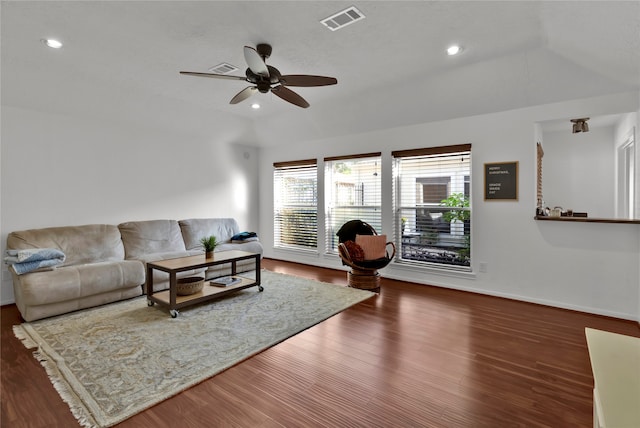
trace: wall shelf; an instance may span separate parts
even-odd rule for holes
[[[573,222],[607,223],[630,224],[640,224],[640,219],[621,219],[601,218],[579,217],[573,217],[563,216],[559,217],[547,216],[535,216],[534,218],[535,220],[548,221]]]

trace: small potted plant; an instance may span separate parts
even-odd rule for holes
[[[213,256],[213,253],[215,249],[218,244],[217,240],[215,236],[211,235],[211,236],[204,237],[200,239],[200,241],[204,248],[206,258],[209,258]]]

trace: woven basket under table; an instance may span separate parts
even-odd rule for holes
[[[181,296],[194,294],[202,290],[204,283],[204,278],[200,277],[185,277],[183,278],[178,278],[177,281],[177,290],[176,288],[177,295],[181,295]]]

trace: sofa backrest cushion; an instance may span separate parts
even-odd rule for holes
[[[65,262],[61,266],[77,265],[96,262],[124,260],[124,248],[119,230],[115,225],[97,224],[88,225],[56,227],[10,232],[7,238],[7,249],[53,248],[58,249],[65,254]]]
[[[225,243],[230,242],[232,236],[240,232],[238,224],[234,218],[208,218],[204,219],[190,219],[180,220],[179,223],[183,239],[187,250],[203,249],[199,239],[212,235],[216,237],[218,243]]]
[[[151,220],[149,221],[135,221],[118,224],[124,246],[126,259],[140,259],[155,253],[162,253],[186,250],[177,220]]]

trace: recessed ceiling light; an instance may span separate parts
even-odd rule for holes
[[[447,54],[450,56],[456,55],[462,52],[462,47],[458,45],[453,45],[448,48],[447,49]]]
[[[42,42],[47,46],[51,48],[58,49],[62,47],[62,43],[60,41],[53,39],[42,39]]]
[[[260,104],[256,103],[252,103],[254,104],[251,104],[251,108],[254,109],[258,109],[260,108]]]

